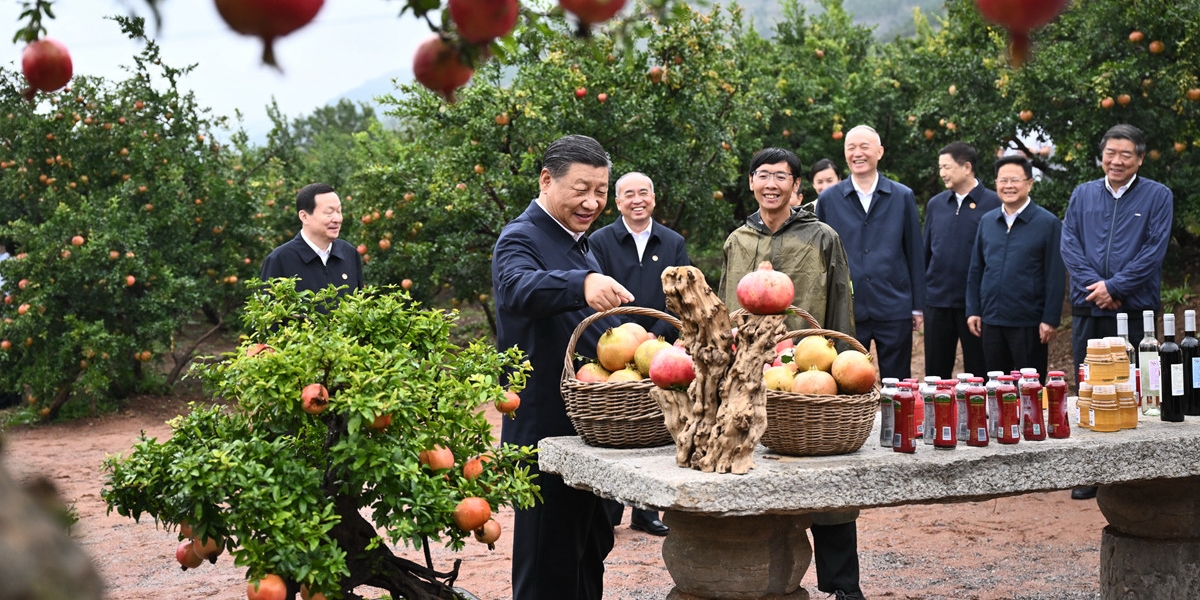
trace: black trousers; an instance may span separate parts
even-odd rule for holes
[[[1005,374],[1023,368],[1032,367],[1037,369],[1041,380],[1045,381],[1048,362],[1048,346],[1040,342],[1039,326],[1027,327],[1013,327],[995,326],[984,323],[982,327],[982,343],[986,370],[1002,370]]]
[[[961,344],[965,372],[981,377],[986,373],[983,355],[982,340],[970,332],[967,326],[965,308],[926,307],[924,313],[925,375],[935,375],[947,380],[955,377],[953,372],[957,348]]]
[[[817,587],[819,591],[831,594],[836,591],[851,592],[860,592],[860,573],[857,549],[857,537],[856,522],[852,521],[848,523],[835,525],[812,525],[811,530],[813,538],[813,553],[817,577]]]
[[[512,587],[514,600],[603,600],[604,561],[614,544],[613,529],[605,501],[589,492],[568,487],[558,475],[538,472],[537,463],[530,463],[531,474],[537,474],[536,482],[541,488],[542,502],[529,509],[516,510],[513,531]]]
[[[855,321],[855,337],[869,352],[872,339],[875,343],[880,374],[881,378],[894,377],[902,379],[911,377],[912,342],[912,329],[913,323],[911,319],[897,320],[880,320],[869,319]]]
[[[1095,338],[1116,336],[1116,316],[1072,316],[1072,347],[1074,367],[1074,372],[1071,376],[1077,379],[1079,367],[1086,358],[1087,340]],[[1141,310],[1135,314],[1140,318]]]

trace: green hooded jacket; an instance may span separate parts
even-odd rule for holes
[[[764,261],[769,261],[774,269],[790,276],[796,289],[793,304],[809,312],[822,327],[854,336],[853,298],[848,262],[839,236],[831,227],[819,221],[812,211],[802,208],[793,210],[790,217],[774,234],[767,228],[758,211],[746,218],[746,223],[730,234],[724,244],[724,267],[717,293],[731,312],[741,307],[736,296],[737,282]],[[786,320],[789,330],[803,329],[811,327],[798,316],[792,315]]]

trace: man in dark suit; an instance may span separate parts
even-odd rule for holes
[[[614,277],[637,298],[637,306],[666,311],[661,275],[666,267],[690,265],[683,236],[659,223],[654,223],[655,196],[653,183],[649,177],[641,173],[631,171],[616,181],[616,204],[621,216],[612,223],[595,231],[589,241],[603,272]],[[665,536],[670,530],[659,518],[657,512],[633,508],[630,528],[659,536]],[[649,331],[672,343],[679,332],[670,324],[654,317],[637,315],[632,318]],[[614,502],[611,514],[614,526],[620,523],[624,507]]]
[[[912,332],[923,327],[923,308],[925,301],[925,276],[920,219],[912,190],[883,176],[877,169],[884,152],[878,133],[870,126],[858,125],[845,135],[844,149],[850,177],[823,191],[817,203],[816,216],[838,232],[849,260],[854,296],[855,337],[867,349],[874,340],[878,356],[880,376],[904,379],[911,375]]]
[[[534,369],[521,395],[522,407],[513,419],[503,420],[502,443],[535,446],[544,437],[577,435],[565,411],[559,387],[566,347],[576,326],[588,315],[634,301],[634,296],[613,278],[603,274],[584,234],[606,206],[610,171],[608,155],[594,138],[570,134],[551,143],[545,151],[539,179],[540,194],[525,211],[503,229],[494,247],[492,273],[496,299],[497,335],[499,348],[520,347]],[[603,562],[614,543],[613,529],[603,501],[589,492],[568,487],[558,475],[539,472],[536,464],[529,465],[544,501],[532,508],[517,510],[514,521],[512,586],[514,600],[603,599]],[[594,348],[602,324],[598,323],[580,338],[577,348],[583,354]]]
[[[312,183],[301,189],[296,195],[296,206],[302,226],[301,231],[291,240],[274,249],[262,264],[260,278],[265,281],[274,278],[298,277],[297,290],[318,291],[331,285],[341,288],[341,295],[355,291],[363,287],[363,267],[361,257],[350,243],[338,238],[342,221],[341,202],[333,187],[322,183]]]

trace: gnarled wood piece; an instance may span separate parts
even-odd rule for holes
[[[763,365],[774,357],[775,340],[786,332],[785,315],[745,315],[738,326],[737,341],[738,351],[720,387],[721,404],[713,437],[720,442],[712,446],[699,467],[704,471],[727,472],[743,474],[753,467],[753,451],[767,428],[766,399],[763,376]]]
[[[672,267],[662,273],[667,308],[681,317],[681,340],[693,359],[696,377],[685,395],[664,391],[651,391],[652,396],[663,409],[667,427],[676,441],[676,464],[705,471],[745,473],[753,466],[752,453],[766,427],[765,398],[762,382],[762,365],[773,357],[774,339],[785,331],[782,315],[748,317],[743,331],[739,331],[738,354],[732,352],[732,326],[726,307],[707,284],[701,271],[693,267]]]

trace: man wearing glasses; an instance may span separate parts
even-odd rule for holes
[[[718,293],[731,311],[739,307],[736,297],[737,282],[764,261],[770,261],[774,269],[786,274],[792,279],[795,289],[793,304],[810,313],[823,328],[854,335],[854,311],[847,258],[838,233],[818,220],[810,210],[790,207],[789,202],[801,185],[802,166],[798,157],[789,150],[768,148],[756,153],[751,162],[749,184],[760,208],[728,237],[724,245],[724,265]],[[818,590],[835,595],[838,600],[861,600],[856,528],[857,510],[813,513],[812,531]],[[799,316],[789,315],[786,322],[789,330],[809,327]]]
[[[882,176],[877,167],[885,151],[878,133],[870,126],[858,125],[846,133],[843,150],[851,177],[822,191],[817,202],[816,216],[838,233],[846,249],[854,291],[855,337],[868,350],[873,339],[877,352],[881,377],[909,378],[911,372],[912,332],[922,328],[925,297],[925,276],[920,219],[912,189]]]
[[[968,273],[966,307],[968,327],[974,335],[981,336],[986,369],[1007,372],[1026,367],[1034,367],[1044,376],[1047,370],[1049,344],[1055,337],[1061,316],[1065,274],[1059,243],[1062,225],[1054,214],[1032,202],[1029,195],[1033,185],[1032,165],[1026,157],[1014,154],[997,160],[996,189],[1001,201],[1001,207],[988,212],[980,220]]]
[[[1109,128],[1100,141],[1101,165],[1105,177],[1079,185],[1073,191],[1063,224],[1061,254],[1070,278],[1070,298],[1072,309],[1072,347],[1076,370],[1085,357],[1087,339],[1116,335],[1116,313],[1121,312],[1137,315],[1146,310],[1160,311],[1162,265],[1170,237],[1173,215],[1173,192],[1159,183],[1137,175],[1147,150],[1143,132],[1134,126],[1122,124]],[[1095,497],[1096,487],[1074,489],[1071,496],[1077,500]]]

